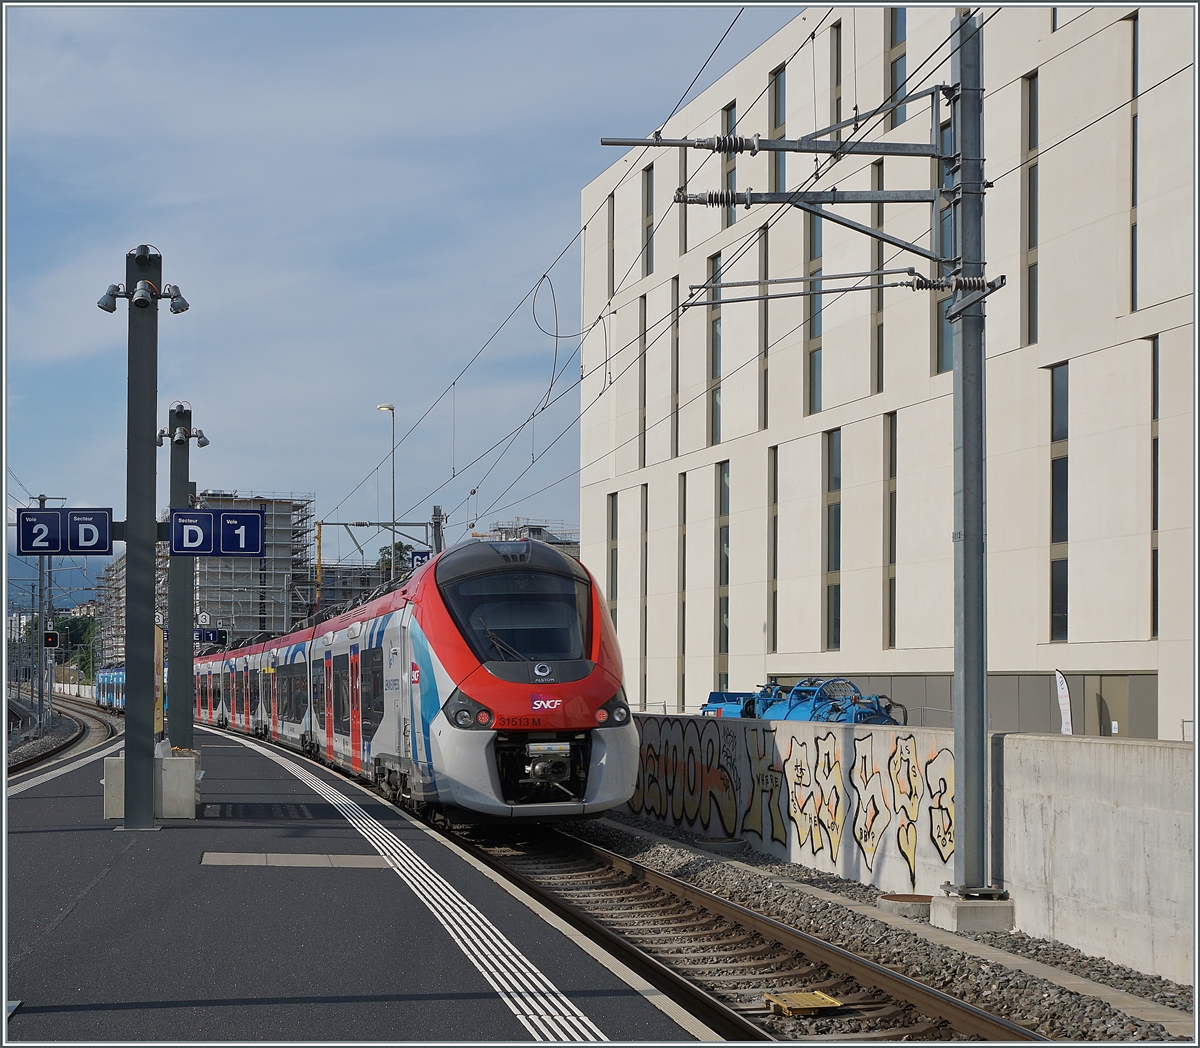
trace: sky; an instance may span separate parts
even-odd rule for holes
[[[666,120],[739,11],[737,6],[487,7],[9,6],[5,6],[6,208],[5,446],[7,522],[39,492],[124,517],[127,303],[110,315],[94,305],[107,286],[124,278],[124,254],[141,242],[161,249],[164,281],[179,285],[192,308],[159,315],[159,418],[175,400],[187,400],[211,444],[191,451],[192,476],[201,490],[314,493],[320,520],[386,520],[391,501],[391,419],[377,404],[395,403],[397,515],[427,520],[435,502],[451,514],[450,540],[515,516],[578,522],[578,396],[579,260],[580,189],[622,154],[599,145],[600,136],[645,136]],[[687,97],[691,99],[801,11],[779,6],[745,8]],[[557,359],[556,401],[519,434],[503,458],[477,456],[526,421],[547,395]],[[356,553],[344,529],[332,529],[326,558]],[[15,529],[9,526],[9,581],[36,573],[13,555]],[[167,507],[169,450],[158,459],[159,507]],[[487,347],[447,396],[434,404],[485,343]],[[372,551],[384,536],[361,530],[357,537]],[[79,572],[61,575],[64,586],[88,584]]]

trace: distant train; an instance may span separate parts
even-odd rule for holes
[[[123,666],[109,666],[98,670],[96,674],[96,686],[95,701],[98,706],[116,712],[123,712],[125,703],[125,670]]]
[[[622,686],[621,658],[613,626],[594,578],[575,560],[537,539],[507,542],[469,541],[439,554],[390,592],[302,631],[195,660],[195,720],[278,742],[376,784],[382,791],[418,813],[445,808],[497,818],[540,819],[601,813],[630,799],[636,780],[639,742]]]

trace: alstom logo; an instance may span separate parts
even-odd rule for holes
[[[547,711],[560,709],[564,700],[561,698],[533,694],[531,697],[531,709],[534,711]]]

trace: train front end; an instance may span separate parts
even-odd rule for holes
[[[537,820],[598,814],[626,802],[633,793],[637,773],[638,737],[621,683],[621,660],[617,640],[594,579],[575,559],[536,539],[510,542],[472,542],[453,548],[437,559],[419,604],[422,629],[455,683],[430,725],[430,740],[439,802],[492,817]]]

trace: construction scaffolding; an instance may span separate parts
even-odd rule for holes
[[[204,490],[198,494],[199,508],[218,510],[262,510],[264,514],[264,556],[260,558],[196,557],[196,616],[208,615],[207,627],[227,629],[231,646],[246,643],[256,636],[285,634],[311,613],[314,596],[312,556],[315,493],[254,493],[242,495],[235,491]]]

